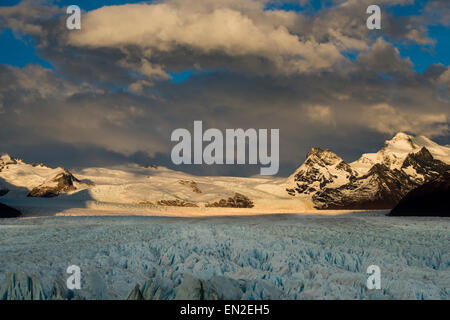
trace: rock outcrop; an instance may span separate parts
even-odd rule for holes
[[[198,207],[198,205],[194,203],[183,201],[185,200],[174,199],[176,200],[159,200],[157,203],[157,205],[162,206],[169,206],[186,207]]]
[[[389,209],[396,205],[407,192],[416,186],[405,173],[397,169],[391,170],[382,164],[375,164],[367,174],[347,184],[337,188],[326,188],[317,192],[313,197],[313,201],[318,209]]]
[[[38,197],[49,198],[58,196],[59,194],[74,191],[76,190],[74,183],[80,181],[72,175],[69,171],[65,170],[65,171],[59,174],[55,177],[49,181],[47,181],[41,185],[37,187],[32,189],[28,195],[28,197]]]
[[[222,199],[217,202],[210,203],[206,204],[206,207],[219,207],[240,208],[253,208],[254,206],[253,202],[247,197],[244,195],[237,193],[232,197],[227,198],[229,199]]]
[[[194,193],[198,193],[199,194],[203,192],[198,188],[198,187],[197,183],[194,181],[185,180],[181,180],[178,182],[182,185],[186,185],[190,187]]]

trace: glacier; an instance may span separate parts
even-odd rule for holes
[[[49,217],[14,219],[0,219],[0,284],[7,283],[11,273],[25,274],[39,282],[34,286],[41,288],[46,298],[51,299],[53,292],[62,290],[67,278],[66,269],[73,264],[81,267],[81,290],[73,290],[72,297],[76,299],[126,299],[138,284],[153,299],[176,299],[182,288],[183,281],[191,276],[209,283],[218,290],[222,290],[225,298],[256,299],[450,299],[450,222],[449,218],[389,217],[382,211],[368,212],[350,212],[337,215],[304,214],[300,215],[229,216],[189,218],[128,216],[120,217]],[[368,265],[378,265],[381,269],[381,290],[369,290],[366,286]]]

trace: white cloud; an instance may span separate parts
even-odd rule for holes
[[[209,55],[221,54],[234,58],[252,56],[270,60],[282,73],[308,72],[331,68],[344,59],[335,45],[329,42],[320,43],[313,39],[300,39],[298,35],[291,33],[288,28],[293,25],[293,13],[270,11],[264,11],[262,4],[257,5],[250,0],[242,3],[253,3],[250,12],[243,4],[243,8],[236,8],[234,1],[227,7],[224,2],[208,2],[209,6],[200,8],[196,4],[200,1],[178,2],[151,4],[132,4],[104,7],[87,13],[83,18],[82,32],[69,33],[69,43],[74,46],[94,48],[110,47],[117,48],[125,48],[129,46],[136,46],[151,54],[152,51],[167,53],[185,49],[193,51],[192,54]],[[345,40],[348,46],[362,46]]]

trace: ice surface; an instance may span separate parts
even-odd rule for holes
[[[223,291],[230,295],[237,295],[245,299],[450,299],[450,220],[445,218],[386,217],[380,212],[361,212],[331,216],[317,215],[277,215],[241,217],[178,218],[160,217],[57,217],[0,220],[0,284],[5,281],[9,272],[21,271],[40,280],[47,297],[55,290],[55,283],[65,283],[68,276],[65,272],[68,266],[75,264],[82,268],[82,289],[75,292],[76,297],[92,299],[125,299],[138,283],[144,294],[157,299],[174,299],[180,285],[187,273],[203,280],[220,277],[231,279]],[[366,268],[374,264],[381,267],[381,290],[367,290],[366,285]]]

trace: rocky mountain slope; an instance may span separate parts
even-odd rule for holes
[[[63,172],[59,173],[53,178],[49,180],[45,181],[40,185],[32,189],[28,195],[28,197],[41,197],[48,198],[55,197],[62,193],[72,192],[78,189],[74,185],[81,182],[73,176],[73,174],[66,170]]]
[[[329,150],[323,150],[319,148],[313,148],[307,155],[307,159],[288,179],[288,181],[294,181],[294,186],[287,189],[288,193],[292,195],[296,193],[303,194],[312,194],[326,187],[337,187],[345,184],[355,179],[358,174],[341,158]]]
[[[450,148],[446,146],[440,146],[432,141],[425,137],[414,137],[400,132],[393,139],[386,141],[382,149],[376,153],[365,154],[355,162],[348,164],[338,156],[331,151],[314,148],[308,153],[306,161],[288,178],[286,192],[293,196],[311,196],[316,208],[321,209],[391,209],[411,190],[422,184],[432,180],[450,170]]]
[[[51,168],[41,164],[37,164],[33,163],[29,164],[20,159],[14,158],[7,154],[0,155],[0,196],[17,197],[27,196],[30,197],[53,197],[63,193],[73,192],[84,187],[84,183],[79,180],[69,171],[61,167],[55,168]]]

